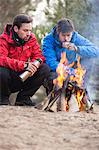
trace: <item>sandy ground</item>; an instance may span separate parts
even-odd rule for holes
[[[92,113],[82,112],[68,113],[64,112],[60,112],[54,113],[41,111],[36,109],[32,107],[6,106],[0,106],[0,150],[99,150],[99,105],[95,105],[94,108],[94,112]]]

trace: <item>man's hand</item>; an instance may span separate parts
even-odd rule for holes
[[[31,62],[29,62],[28,65],[27,70],[32,73],[31,74],[30,76],[34,76],[33,75],[37,70],[37,66]]]
[[[65,48],[67,48],[69,50],[74,50],[76,53],[77,49],[77,46],[73,43],[67,42],[63,42],[62,46]]]

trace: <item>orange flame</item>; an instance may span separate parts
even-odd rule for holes
[[[83,68],[82,67],[80,63],[80,57],[78,57],[77,64],[77,68],[75,69],[75,73],[76,75],[75,76],[71,76],[70,79],[72,81],[76,81],[79,87],[83,86],[83,79],[86,72],[87,71]]]
[[[71,76],[70,79],[72,81],[76,81],[77,85],[81,88],[83,85],[83,79],[86,72],[87,71],[83,68],[82,67],[80,63],[80,57],[78,57],[77,64],[77,68],[75,69],[75,73],[76,75],[75,76]],[[78,101],[79,110],[82,111],[85,109],[85,106],[83,102],[84,92],[84,91],[79,89],[78,91],[77,89],[76,95],[77,103]]]
[[[84,94],[84,91],[80,90],[78,90],[76,94],[76,98],[78,103],[79,109],[81,111],[83,111],[85,108],[85,106],[82,100],[83,100],[85,92]]]
[[[64,51],[61,56],[61,59],[59,64],[56,70],[56,71],[58,75],[58,76],[53,82],[54,84],[59,86],[61,89],[63,85],[64,80],[65,82],[66,76],[69,74],[66,74],[64,68],[63,64],[65,63],[66,65],[68,62],[66,57],[66,53]]]
[[[77,62],[77,68],[75,70],[75,76],[73,75],[70,76],[70,81],[76,82],[78,84],[76,85],[80,87],[79,89],[79,90],[76,91],[75,95],[78,105],[80,111],[84,110],[85,108],[83,101],[82,102],[85,93],[83,92],[85,91],[81,90],[80,89],[83,85],[83,80],[85,73],[86,72],[84,68],[83,69],[80,63],[80,57],[78,57]],[[54,79],[53,83],[59,87],[60,88],[62,88],[63,84],[63,82],[67,79],[65,78],[69,75],[68,74],[65,70],[64,65],[68,66],[70,68],[74,66],[74,61],[73,63],[68,65],[68,61],[66,57],[66,53],[64,51],[61,56],[61,59],[59,64],[56,70],[56,71],[58,75],[59,76],[55,79]],[[69,105],[67,103],[67,97],[66,100],[66,111],[70,110],[69,109]]]

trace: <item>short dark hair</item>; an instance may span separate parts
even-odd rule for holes
[[[62,19],[61,19],[57,22],[56,29],[58,33],[62,32],[63,33],[70,32],[74,31],[74,27],[73,22],[69,19],[64,18]]]
[[[19,28],[22,26],[22,23],[31,23],[33,21],[32,17],[29,16],[25,14],[18,14],[20,15],[16,15],[13,20],[13,27],[16,26]]]

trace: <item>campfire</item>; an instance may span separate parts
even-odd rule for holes
[[[53,90],[48,96],[46,100],[43,103],[41,109],[48,111],[55,111],[53,112],[61,111],[65,111],[67,112],[72,111],[70,112],[85,111],[92,110],[92,108],[93,108],[89,98],[87,94],[87,92],[83,85],[84,77],[86,70],[81,66],[80,62],[80,58],[78,55],[77,62],[70,64],[69,65],[66,57],[66,53],[64,51],[61,56],[61,59],[56,71],[58,75],[58,77],[57,78],[53,80],[54,85]],[[40,109],[40,104],[39,107]]]

